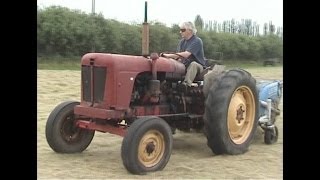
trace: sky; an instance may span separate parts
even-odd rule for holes
[[[229,20],[234,19],[239,22],[243,19],[250,19],[258,24],[262,27],[264,23],[268,23],[271,21],[277,27],[283,27],[283,0],[147,0],[148,6],[148,21],[157,21],[165,24],[170,27],[173,24],[179,24],[185,21],[190,21],[194,22],[196,15],[200,15],[206,24],[209,20],[221,23],[225,20]],[[92,2],[95,1],[95,13],[102,13],[105,19],[114,19],[119,21],[129,23],[142,23],[144,20],[144,12],[145,0],[37,0],[37,4],[41,9],[53,5],[57,5],[69,8],[69,9],[80,10],[86,13],[92,13]]]

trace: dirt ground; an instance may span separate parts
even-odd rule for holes
[[[214,155],[210,149],[206,144],[206,137],[200,133],[187,133],[179,131],[173,136],[173,148],[171,157],[167,165],[164,170],[144,175],[133,175],[128,172],[122,164],[121,155],[121,149],[122,137],[106,133],[96,132],[93,140],[89,146],[84,152],[75,154],[59,154],[54,152],[47,143],[45,136],[45,126],[47,118],[56,105],[64,101],[71,100],[80,100],[80,71],[37,70],[37,77],[37,175],[38,179],[146,179],[283,179],[283,117],[282,113],[283,103],[280,103],[281,114],[277,119],[276,124],[279,129],[279,138],[277,143],[270,145],[265,144],[263,138],[263,132],[259,126],[254,140],[247,153],[240,155]],[[263,67],[248,69],[257,79],[276,79],[283,80],[282,67]]]

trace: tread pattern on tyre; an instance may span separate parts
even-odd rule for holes
[[[84,151],[89,145],[94,137],[95,131],[91,130],[87,130],[85,129],[81,130],[81,134],[82,136],[80,140],[79,138],[79,142],[71,144],[66,143],[61,136],[60,128],[62,122],[62,118],[68,114],[68,113],[72,113],[74,106],[78,105],[80,103],[76,101],[67,101],[61,103],[55,107],[53,111],[50,114],[47,121],[46,126],[45,133],[46,131],[46,138],[49,145],[55,152],[62,153],[75,153]]]
[[[170,127],[167,122],[158,117],[152,116],[140,118],[134,121],[129,128],[122,142],[121,150],[121,154],[122,160],[124,165],[128,171],[134,174],[145,174],[149,172],[161,170],[165,167],[169,160],[171,155],[173,138],[172,135],[172,131]],[[160,162],[156,165],[152,167],[148,168],[139,162],[137,155],[138,153],[139,140],[141,139],[145,132],[151,129],[156,129],[163,133],[164,138],[166,142],[165,151],[164,155]]]
[[[214,154],[229,154],[233,155],[237,154],[241,154],[247,151],[249,145],[253,139],[258,123],[258,99],[256,87],[256,80],[252,77],[250,73],[244,70],[240,69],[233,69],[228,71],[225,71],[215,78],[214,78],[206,99],[205,103],[204,126],[205,134],[207,138],[207,145],[210,147]],[[228,108],[233,92],[240,86],[246,86],[251,89],[255,99],[255,117],[252,132],[244,143],[240,144],[234,144],[230,138],[227,125],[227,120]]]

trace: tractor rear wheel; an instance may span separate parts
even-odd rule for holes
[[[171,155],[173,138],[172,137],[172,131],[169,125],[163,119],[156,117],[145,117],[140,119],[135,120],[129,128],[126,134],[123,139],[121,150],[121,154],[122,160],[124,165],[128,171],[134,174],[144,174],[148,172],[161,170],[165,167],[169,160]]]
[[[205,113],[204,117],[205,133],[207,137],[207,144],[215,154],[229,154],[233,155],[237,154],[241,154],[247,151],[256,131],[258,123],[258,99],[255,79],[247,71],[240,69],[232,69],[234,70],[225,71],[213,79],[205,101]]]
[[[48,118],[46,125],[46,139],[49,145],[55,152],[62,153],[74,153],[81,152],[87,148],[91,142],[94,136],[95,131],[91,130],[82,129],[78,127],[76,127],[75,122],[74,107],[79,104],[79,102],[73,101],[68,101],[60,104],[52,111]]]

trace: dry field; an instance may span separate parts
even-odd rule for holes
[[[38,179],[146,179],[283,179],[283,131],[282,100],[280,105],[281,113],[276,122],[280,135],[277,143],[269,145],[264,144],[263,137],[263,132],[259,126],[254,140],[247,153],[233,156],[229,155],[214,155],[206,144],[206,139],[204,135],[200,133],[186,133],[178,131],[173,137],[173,148],[171,157],[167,165],[164,170],[140,176],[128,173],[122,163],[120,148],[121,150],[122,137],[106,133],[96,132],[95,136],[92,142],[84,152],[75,154],[58,154],[51,150],[47,143],[45,136],[45,125],[48,116],[55,106],[64,101],[71,100],[80,100],[80,71],[58,70],[38,70],[37,74],[37,175]],[[247,69],[258,79],[283,79],[282,67],[263,67]]]

